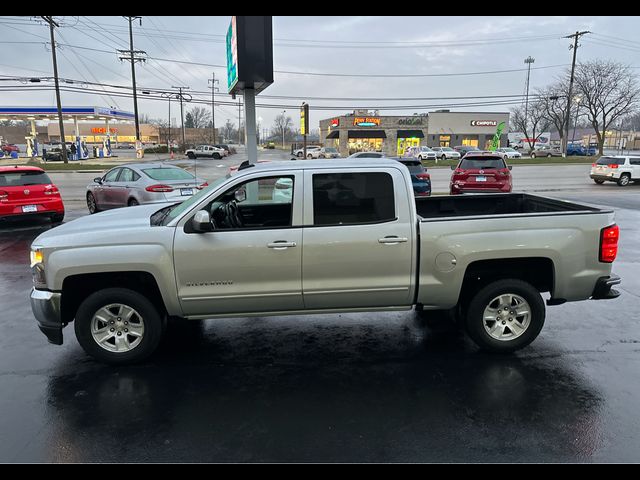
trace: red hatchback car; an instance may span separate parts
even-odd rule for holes
[[[63,220],[65,213],[64,205],[58,189],[43,170],[37,167],[16,166],[14,167],[0,167],[0,219],[34,216],[49,216],[54,223],[58,223]]]
[[[450,195],[466,193],[508,193],[512,191],[512,185],[511,166],[507,166],[504,160],[501,156],[491,152],[478,152],[480,153],[469,152],[460,161],[457,167],[451,167],[453,171],[450,182]]]

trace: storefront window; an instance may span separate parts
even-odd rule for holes
[[[364,151],[376,151],[381,152],[383,139],[379,138],[365,139],[367,138],[356,138],[348,140],[348,146],[349,154]]]
[[[479,144],[479,140],[476,138],[467,137],[463,137],[462,141],[462,145],[467,146],[472,146],[477,148]]]
[[[439,146],[444,147],[449,147],[450,145],[451,136],[449,135],[440,135],[439,138]]]
[[[409,148],[413,146],[419,146],[420,142],[420,138],[398,138],[397,143],[397,156],[403,156],[405,151]]]

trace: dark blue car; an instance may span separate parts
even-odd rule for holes
[[[586,147],[581,144],[571,144],[571,143],[567,145],[567,156],[592,156],[596,155],[596,148],[592,146]]]
[[[411,177],[415,197],[430,196],[431,194],[431,184],[430,175],[428,174],[426,169],[422,164],[420,160],[412,158],[406,158],[396,157],[394,159],[405,165],[409,170]]]

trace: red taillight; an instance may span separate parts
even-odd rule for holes
[[[163,184],[154,184],[156,185],[151,185],[146,187],[145,190],[151,192],[171,192],[174,190],[171,186]]]
[[[196,188],[201,190],[202,189],[203,189],[209,185],[208,182],[206,182],[202,184],[196,187]]]
[[[8,193],[5,191],[0,191],[0,202],[8,202]]]
[[[599,258],[600,262],[611,263],[615,260],[618,251],[619,229],[618,225],[612,225],[601,230],[600,247],[600,253]]]
[[[592,167],[596,167],[597,165],[598,164],[594,163],[593,162]]]
[[[620,166],[617,164],[611,164],[609,165],[608,166],[608,167],[614,169],[616,169]]]
[[[60,195],[59,189],[54,185],[50,184],[52,185],[49,185],[45,186],[44,194],[47,195]]]
[[[426,173],[419,173],[421,174],[417,174],[416,177],[421,180],[429,180],[430,178],[430,174]]]

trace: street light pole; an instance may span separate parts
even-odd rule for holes
[[[184,150],[186,148],[185,131],[184,119],[183,108],[183,103],[184,97],[183,92],[182,94],[183,89],[188,89],[191,87],[185,86],[172,86],[172,88],[176,88],[179,90],[178,97],[180,101],[181,122],[182,132],[182,145]]]
[[[220,81],[215,79],[215,71],[212,74],[212,78],[207,81],[212,83],[210,87],[212,92],[211,102],[212,114],[212,131],[213,143],[216,144],[215,117],[215,111],[214,104],[215,92],[217,88],[215,84]]]
[[[285,120],[285,116],[286,110],[283,110],[282,113],[283,117],[282,118],[282,124],[281,122],[282,130],[282,145],[283,151],[285,148],[285,126],[284,122]]]
[[[526,86],[525,109],[524,122],[525,128],[527,127],[528,107],[529,88],[530,78],[530,72],[531,66],[535,61],[534,57],[528,56],[523,62],[528,65],[527,75]]]
[[[575,34],[569,35],[563,38],[574,38],[574,44],[569,48],[573,48],[573,54],[571,71],[570,76],[570,81],[568,91],[566,116],[565,125],[565,136],[563,152],[563,157],[567,156],[568,139],[569,125],[569,116],[572,98],[572,91],[573,85],[577,51],[578,46],[578,41],[579,37],[583,35],[592,32],[586,31],[576,31]]]

